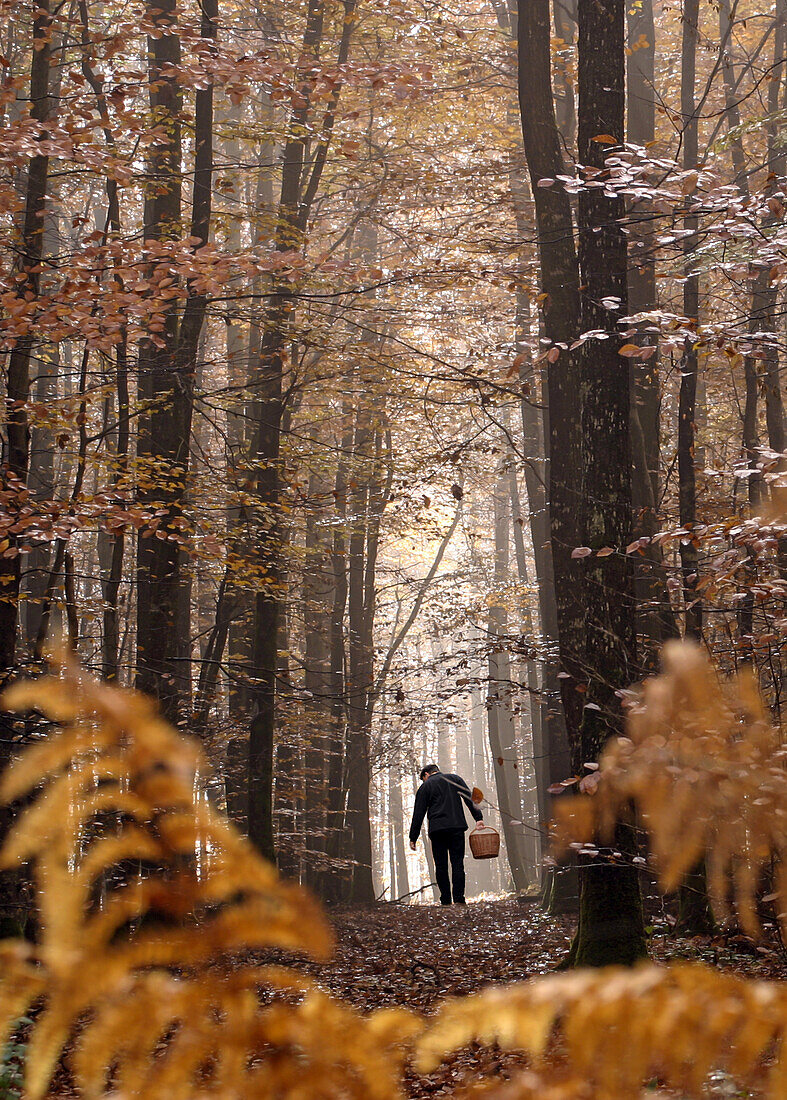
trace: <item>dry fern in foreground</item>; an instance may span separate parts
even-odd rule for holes
[[[765,875],[774,867],[774,900],[783,933],[787,934],[787,746],[767,715],[750,669],[728,683],[720,681],[703,650],[693,643],[671,642],[663,650],[664,674],[645,682],[640,698],[633,704],[627,724],[628,737],[612,740],[601,757],[599,771],[586,779],[595,792],[592,797],[560,798],[556,805],[556,849],[583,843],[592,847],[596,834],[609,840],[619,816],[633,800],[647,829],[662,889],[673,891],[698,860],[706,855],[711,902],[718,915],[731,918],[734,899],[737,917],[748,935],[759,934],[756,899]]]
[[[17,710],[38,709],[62,725],[60,731],[27,750],[3,778],[0,793],[7,802],[32,795],[2,853],[3,866],[32,862],[41,914],[39,946],[5,942],[0,948],[0,1044],[29,1006],[42,1002],[27,1050],[26,1089],[29,1098],[43,1097],[63,1049],[78,1036],[71,1067],[84,1096],[124,1095],[157,1098],[286,1096],[296,1100],[340,1096],[387,1100],[398,1096],[399,1042],[414,1025],[404,1011],[381,1012],[366,1020],[328,997],[290,968],[222,968],[225,954],[248,948],[280,948],[325,959],[332,943],[329,929],[316,904],[298,887],[285,884],[220,815],[194,796],[196,774],[203,766],[198,750],[159,719],[151,703],[138,695],[104,686],[69,668],[62,677],[19,684],[5,693],[5,706]]]
[[[331,1100],[397,1100],[403,1060],[414,1042],[421,1069],[435,1067],[443,1055],[474,1040],[529,1053],[534,1066],[512,1082],[484,1081],[464,1093],[467,1100],[633,1100],[652,1077],[698,1097],[709,1070],[726,1069],[743,1083],[765,1073],[770,1100],[787,1097],[787,992],[782,984],[748,981],[696,964],[587,971],[556,975],[447,1002],[429,1022],[397,1009],[362,1017],[289,966],[234,967],[227,956],[246,948],[275,947],[324,959],[332,939],[320,911],[300,888],[284,884],[227,822],[192,794],[202,763],[198,750],[157,718],[152,704],[137,695],[103,686],[69,668],[61,676],[16,686],[6,696],[7,706],[41,709],[63,728],[27,751],[1,781],[0,794],[8,800],[29,798],[3,853],[4,866],[31,861],[36,879],[41,915],[40,944],[0,943],[0,1042],[31,1007],[36,1017],[27,1049],[26,1095],[42,1098],[64,1048],[72,1049],[71,1066],[82,1095],[89,1098]],[[691,865],[706,844],[716,853],[715,883],[734,886],[751,919],[757,874],[784,845],[784,754],[747,682],[723,693],[696,650],[672,650],[666,654],[666,675],[648,685],[630,724],[631,739],[611,747],[603,759],[597,797],[580,799],[561,824],[606,825],[633,796],[640,797],[669,881]]]
[[[667,969],[645,964],[634,969],[610,968],[559,974],[512,986],[492,988],[475,996],[448,1001],[418,1043],[420,1069],[431,1070],[445,1052],[475,1040],[529,1053],[537,1062],[560,1048],[572,1078],[565,1083],[551,1082],[548,1072],[524,1075],[518,1084],[494,1086],[482,1095],[501,1100],[546,1098],[552,1088],[555,1099],[632,1100],[651,1077],[698,1097],[710,1070],[726,1069],[742,1083],[760,1074],[764,1058],[774,1058],[765,1085],[770,1100],[783,1100],[787,1093],[787,991],[781,984],[749,981],[698,964],[680,963]]]

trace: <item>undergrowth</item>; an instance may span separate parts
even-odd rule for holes
[[[398,1100],[406,1058],[425,1071],[473,1040],[527,1053],[533,1067],[511,1083],[490,1079],[465,1094],[504,1100],[631,1100],[653,1079],[696,1096],[711,1070],[726,1070],[743,1086],[758,1081],[774,1100],[787,1096],[787,994],[782,983],[746,980],[697,963],[573,972],[491,989],[445,1002],[431,1018],[392,1008],[365,1015],[323,991],[295,965],[236,965],[247,949],[271,948],[319,960],[331,952],[331,932],[318,907],[302,889],[282,881],[223,817],[194,796],[196,776],[206,770],[199,749],[163,723],[149,701],[64,667],[58,676],[13,686],[4,699],[9,709],[42,711],[59,724],[59,732],[26,750],[3,778],[0,794],[7,801],[27,800],[2,853],[3,866],[32,865],[41,917],[38,943],[0,943],[0,1042],[13,1041],[0,1071],[0,1098],[21,1095],[20,1065],[24,1062],[24,1096],[43,1098],[63,1053],[84,1097],[235,1098]],[[629,720],[629,737],[609,746],[583,795],[561,808],[559,842],[579,844],[588,857],[635,798],[669,887],[707,851],[714,902],[722,915],[734,912],[746,930],[756,934],[758,889],[765,868],[777,867],[768,903],[785,919],[786,754],[749,680],[721,686],[698,649],[667,649],[665,674],[647,684]],[[26,1047],[12,1039],[27,1013]]]

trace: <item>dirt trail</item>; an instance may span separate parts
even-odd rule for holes
[[[400,1004],[428,1014],[444,997],[472,994],[487,985],[521,981],[553,970],[566,954],[574,925],[573,918],[553,918],[542,912],[537,903],[503,899],[468,903],[467,907],[380,904],[370,908],[338,908],[331,913],[337,936],[336,952],[330,963],[310,969],[324,988],[363,1011]],[[674,939],[665,923],[658,922],[649,928],[651,957],[663,963],[679,957],[697,960],[753,977],[782,981],[787,977],[787,962],[777,943],[766,941],[760,946],[741,936]],[[406,1088],[410,1100],[455,1096],[460,1087],[486,1078],[504,1080],[516,1074],[527,1061],[521,1056],[475,1045],[451,1056],[438,1071],[429,1075],[407,1074]],[[740,1095],[726,1076],[721,1074],[708,1087],[708,1097],[718,1100]],[[681,1100],[673,1093],[660,1089],[656,1095],[665,1100]]]

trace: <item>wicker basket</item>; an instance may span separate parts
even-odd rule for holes
[[[485,825],[478,826],[469,833],[469,846],[474,859],[486,859],[498,857],[500,848],[500,835],[494,828]]]

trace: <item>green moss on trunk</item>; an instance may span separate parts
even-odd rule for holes
[[[541,904],[544,911],[550,915],[557,916],[578,913],[579,889],[577,869],[575,865],[548,868]]]
[[[580,868],[580,906],[579,925],[569,956],[569,965],[583,966],[631,965],[648,956],[638,875],[636,869],[603,863]]]

